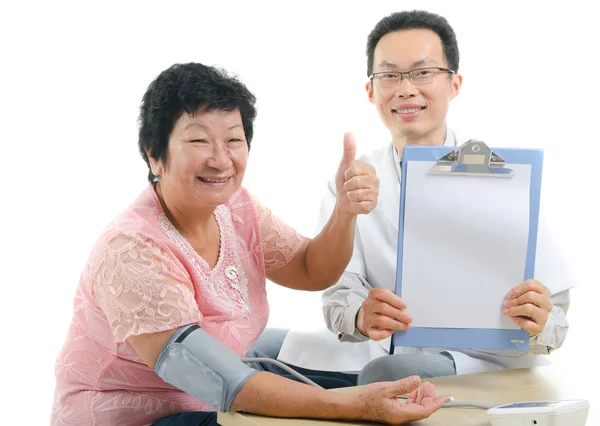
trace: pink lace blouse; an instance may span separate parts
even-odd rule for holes
[[[275,217],[241,187],[228,202],[215,210],[221,241],[218,261],[212,270],[179,233],[164,214],[153,187],[149,185],[133,204],[106,229],[94,247],[80,279],[74,302],[74,313],[66,341],[56,363],[56,388],[52,413],[52,425],[147,425],[162,417],[182,411],[213,410],[210,406],[167,384],[145,365],[126,340],[130,336],[169,330],[196,322],[206,331],[241,356],[252,346],[266,325],[269,312],[265,288],[266,275],[288,263],[302,246],[304,238]]]

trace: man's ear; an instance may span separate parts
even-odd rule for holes
[[[368,81],[365,86],[365,88],[367,92],[368,98],[371,103],[374,103],[373,93],[372,86],[372,81]]]
[[[462,85],[462,75],[460,74],[455,74],[457,75],[453,75],[452,86],[452,90],[451,99],[454,99],[460,92]]]

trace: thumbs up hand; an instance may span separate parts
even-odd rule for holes
[[[336,200],[338,208],[343,212],[353,214],[366,214],[370,212],[376,207],[379,190],[379,180],[376,175],[374,167],[361,161],[355,160],[356,150],[356,145],[354,137],[351,133],[346,133],[344,137],[344,151],[342,159],[336,175],[336,187],[337,195]]]

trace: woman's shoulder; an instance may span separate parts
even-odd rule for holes
[[[96,242],[95,249],[100,249],[104,247],[111,247],[115,245],[132,244],[140,245],[145,241],[159,243],[164,237],[164,232],[162,232],[160,227],[162,211],[152,185],[148,185],[132,203],[112,220],[105,228],[100,235]]]
[[[232,211],[246,211],[251,210],[255,211],[261,205],[257,198],[250,193],[245,187],[241,186],[231,195],[225,206]]]
[[[260,226],[260,221],[266,209],[261,204],[258,199],[254,196],[244,187],[241,187],[234,192],[225,205],[221,206],[226,215],[230,217],[230,222],[233,227],[235,233],[240,237],[255,234]]]

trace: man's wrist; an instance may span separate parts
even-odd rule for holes
[[[364,328],[364,314],[362,306],[361,306],[357,312],[356,317],[355,323],[356,325],[356,330],[365,337],[369,337],[365,329]]]

